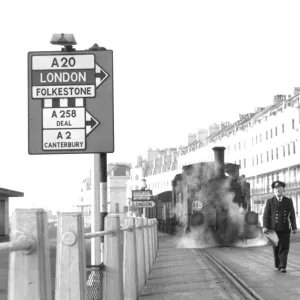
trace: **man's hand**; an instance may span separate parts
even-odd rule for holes
[[[292,232],[294,234],[298,233],[297,232],[297,229],[293,229]]]
[[[263,228],[262,231],[264,233],[265,233],[269,230],[267,228]]]

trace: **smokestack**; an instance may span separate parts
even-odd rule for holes
[[[214,178],[219,178],[226,177],[225,174],[225,169],[224,156],[224,152],[226,148],[224,147],[215,147],[211,149],[214,151],[215,163],[215,174]]]

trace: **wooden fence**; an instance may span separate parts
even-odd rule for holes
[[[120,220],[117,214],[108,214],[105,219],[105,231],[84,233],[83,217],[80,212],[61,213],[58,220],[57,230],[55,296],[55,300],[88,300],[88,290],[92,288],[91,283],[98,286],[101,280],[101,289],[97,289],[99,293],[96,297],[100,299],[109,300],[137,299],[143,289],[155,260],[158,248],[157,221],[153,219],[126,217],[124,228],[120,227]],[[17,209],[14,213],[11,231],[10,242],[0,244],[0,252],[9,252],[10,260],[9,267],[8,300],[51,300],[52,281],[51,283],[47,214],[43,209]],[[104,236],[104,268],[103,277],[93,280],[93,270],[87,279],[85,240]],[[124,232],[123,247],[121,247],[121,232]]]

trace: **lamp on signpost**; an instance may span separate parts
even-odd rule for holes
[[[51,39],[50,43],[54,45],[60,45],[65,47],[61,49],[61,50],[65,52],[71,52],[77,50],[73,48],[73,45],[76,45],[77,43],[73,34],[66,34],[62,33],[60,34],[53,34]]]

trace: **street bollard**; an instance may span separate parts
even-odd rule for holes
[[[55,299],[58,300],[62,299],[67,300],[85,300],[86,294],[86,262],[85,249],[84,234],[83,221],[81,213],[71,212],[73,213],[61,213],[58,218],[57,239],[56,273],[56,280]]]
[[[148,219],[148,232],[149,248],[149,259],[150,273],[154,262],[153,259],[153,255],[152,238],[152,232],[151,227],[152,229],[151,219]]]
[[[150,240],[151,240],[152,260],[152,264],[151,269],[154,264],[155,260],[155,253],[154,238],[154,219],[150,219],[150,223],[151,225],[150,229],[151,235]]]
[[[114,229],[114,234],[105,235],[104,242],[104,263],[105,267],[104,278],[104,299],[107,300],[113,299],[116,300],[124,300],[123,285],[122,262],[121,250],[120,233],[120,220],[118,214],[108,214],[105,219],[105,230]]]
[[[143,225],[144,237],[145,255],[145,261],[146,277],[146,281],[149,277],[150,271],[150,258],[149,243],[148,226],[148,220],[147,218],[143,218]]]
[[[125,227],[129,226],[133,229],[124,231],[124,244],[123,267],[123,272],[124,294],[124,300],[134,300],[138,299],[138,293],[137,258],[136,240],[135,227],[135,219],[132,217],[126,217],[125,220]]]
[[[33,246],[24,251],[22,251],[12,247],[9,257],[10,262],[9,267],[8,294],[8,300],[33,300],[51,300],[51,284],[50,263],[48,237],[47,214],[43,209],[16,209],[13,215],[10,240],[13,245],[26,244],[26,240]],[[25,236],[31,237],[28,240]]]
[[[154,237],[155,253],[155,257],[154,255],[155,259],[156,259],[158,248],[158,243],[157,228],[157,223],[158,223],[156,218],[154,218]]]
[[[142,225],[143,227],[143,220],[141,217],[137,217],[136,220],[136,224],[138,228],[137,227],[136,234],[137,247],[138,275],[139,280],[138,284],[139,286],[138,289],[139,295],[140,295],[144,287],[146,280],[146,275],[145,260],[144,239]]]

